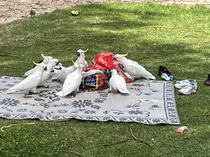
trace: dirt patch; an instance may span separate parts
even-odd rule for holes
[[[196,3],[210,5],[210,0],[1,0],[0,5],[0,24],[7,23],[17,19],[27,18],[31,16],[30,13],[31,9],[35,11],[37,15],[38,14],[42,14],[51,12],[55,10],[55,9],[59,9],[68,8],[74,6],[78,4],[88,3],[92,3],[106,1],[113,1],[130,2],[134,2],[152,1],[164,3],[177,3],[196,4]]]

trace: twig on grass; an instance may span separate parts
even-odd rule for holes
[[[193,134],[194,130],[193,130],[189,133],[192,134]]]
[[[94,132],[96,131],[94,130],[90,132],[90,133],[83,137],[83,139],[88,137],[89,136]]]
[[[209,117],[210,115],[194,115],[191,117]]]
[[[61,150],[64,152],[68,152],[73,153],[78,155],[82,155],[79,153],[74,151],[68,150]]]
[[[0,55],[0,56],[7,57],[17,57],[20,58],[18,56],[14,55],[1,54]]]
[[[138,141],[143,143],[151,147],[152,147],[152,145],[146,142],[135,137],[133,133],[131,128],[130,127],[130,132],[133,138]]]

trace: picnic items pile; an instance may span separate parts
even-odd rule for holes
[[[36,88],[43,85],[47,88],[47,80],[60,81],[63,85],[63,89],[55,94],[61,96],[66,96],[76,92],[80,89],[90,89],[92,90],[109,88],[109,92],[118,92],[126,94],[130,94],[126,87],[126,83],[131,82],[138,78],[145,78],[148,80],[155,80],[156,78],[148,71],[141,65],[140,66],[137,62],[125,57],[129,54],[115,54],[115,55],[111,52],[104,52],[97,54],[91,62],[90,67],[85,59],[85,51],[80,48],[77,52],[77,59],[72,65],[68,67],[64,67],[58,60],[50,56],[44,56],[42,53],[43,61],[38,64],[34,62],[35,66],[31,69],[25,73],[26,78],[23,81],[12,87],[6,93],[12,93],[20,91],[26,90],[30,92],[36,93]],[[189,95],[195,93],[198,87],[196,80],[184,79],[185,80],[176,81],[174,85],[178,90],[179,94]],[[174,78],[174,74],[170,72],[167,68],[163,66],[159,66],[157,75],[166,81],[172,81]],[[204,82],[205,85],[210,85],[210,73]]]
[[[27,90],[30,92],[36,93],[36,87],[43,86],[47,87],[47,80],[51,79],[53,81],[61,81],[63,84],[62,90],[56,93],[56,95],[63,97],[73,93],[79,91],[79,89],[102,89],[109,88],[109,92],[118,92],[126,94],[130,94],[126,87],[126,83],[130,82],[137,78],[146,78],[147,80],[152,79],[152,80],[157,79],[142,66],[136,62],[125,57],[129,54],[125,54],[124,55],[118,54],[115,55],[111,52],[104,52],[97,54],[91,63],[91,66],[88,66],[87,62],[85,59],[85,51],[80,49],[77,52],[77,59],[72,65],[68,67],[64,67],[58,60],[50,56],[44,56],[42,53],[43,61],[38,64],[34,62],[35,66],[31,69],[25,73],[26,78],[24,80],[7,90],[7,93],[12,93]]]

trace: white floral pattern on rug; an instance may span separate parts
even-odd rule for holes
[[[56,92],[61,90],[62,86],[62,83],[48,81],[49,85],[49,88],[37,88],[37,94],[30,94],[26,91],[9,94],[5,92],[14,85],[23,80],[23,78],[2,76],[0,79],[0,117],[10,119],[38,119],[42,121],[51,121],[61,119],[73,118],[82,120],[101,121],[109,121],[109,120],[121,122],[134,122],[153,125],[154,124],[164,124],[181,125],[177,111],[174,94],[174,89],[173,82],[152,80],[154,81],[143,80],[139,80],[127,84],[127,87],[131,94],[127,95],[118,93],[109,93],[108,89],[91,91],[90,90],[82,91],[76,94],[73,94],[67,97],[57,97]]]

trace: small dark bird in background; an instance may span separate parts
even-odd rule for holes
[[[35,11],[31,9],[30,14],[32,16],[30,17],[35,16],[36,12]]]

